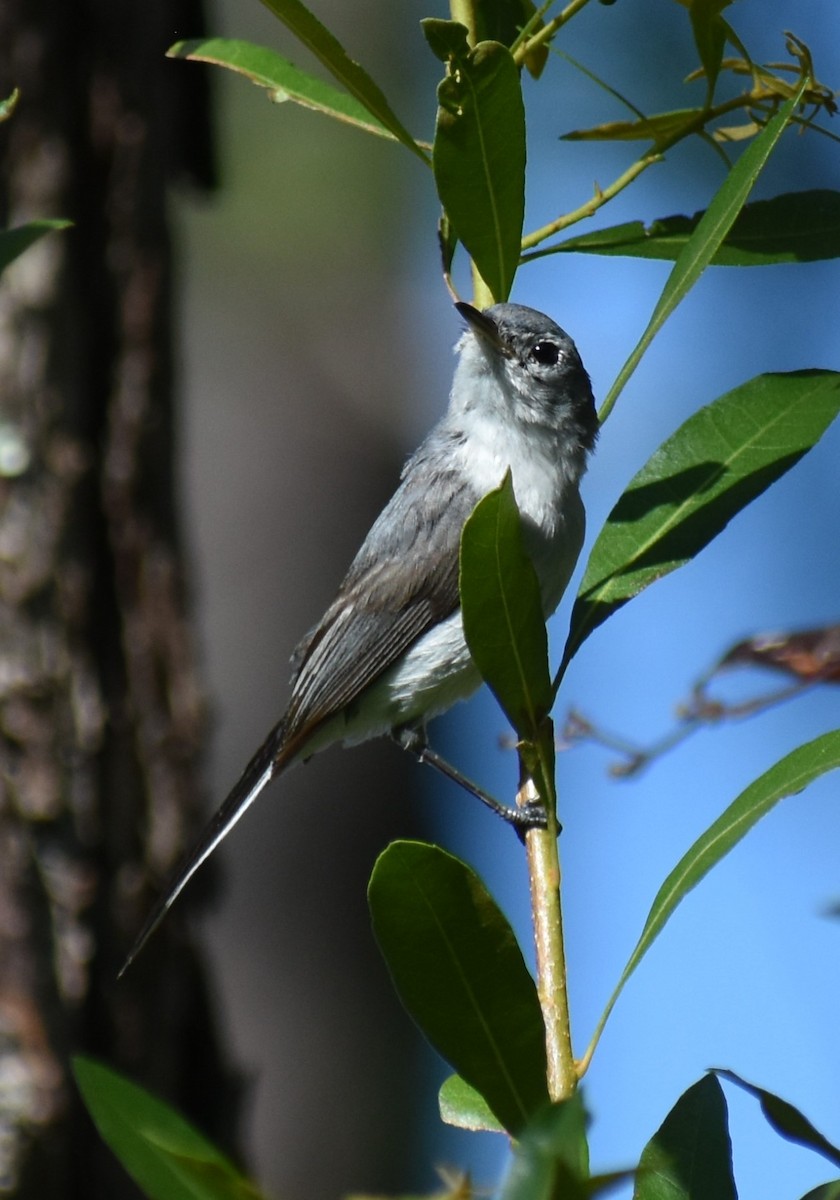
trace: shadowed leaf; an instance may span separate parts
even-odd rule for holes
[[[715,1069],[718,1076],[735,1084],[759,1101],[763,1114],[773,1129],[783,1137],[818,1153],[825,1157],[835,1166],[840,1166],[840,1149],[827,1140],[796,1107],[772,1093],[748,1082],[731,1070]]]
[[[525,148],[525,120],[519,72],[509,51],[497,42],[482,42],[471,52],[453,57],[450,72],[439,85],[437,125],[433,151],[433,165],[439,198],[459,237],[497,303],[508,298],[519,260],[524,210]]]
[[[476,507],[464,527],[461,542],[460,590],[465,636],[474,661],[520,737],[535,740],[543,719],[551,707],[552,696],[548,662],[547,638],[537,575],[523,547],[520,519],[509,471],[501,487],[488,494]]]
[[[484,1100],[503,1127],[514,1136],[547,1100],[544,1030],[536,989],[510,926],[478,876],[464,863],[433,845],[401,840],[390,845],[377,860],[369,885],[369,901],[374,931],[402,1002],[434,1047]]]
[[[721,1087],[713,1075],[708,1075],[688,1089],[680,1098],[644,1150],[640,1164],[632,1200],[738,1200],[732,1171],[732,1156],[726,1103]]]
[[[34,221],[10,230],[0,231],[0,272],[43,236],[52,231],[68,228],[73,224],[69,221],[58,219],[46,219]]]
[[[840,257],[840,191],[814,190],[788,194],[746,205],[710,261],[711,266],[755,266],[825,260]],[[541,251],[530,253],[528,258],[563,252],[576,252],[675,261],[705,214],[700,211],[691,217],[676,215],[656,220],[646,227],[640,220],[575,237]]]
[[[530,1121],[514,1149],[512,1163],[498,1200],[570,1200],[586,1200],[591,1193],[589,1186],[589,1158],[586,1134],[586,1116],[581,1095],[578,1091],[570,1100],[547,1107]]]

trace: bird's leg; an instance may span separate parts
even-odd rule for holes
[[[399,746],[416,757],[419,762],[429,765],[470,793],[503,819],[523,833],[532,828],[545,828],[547,823],[545,810],[542,804],[538,801],[515,807],[505,805],[482,789],[428,746],[424,728],[415,726],[403,726],[392,730],[392,737]]]

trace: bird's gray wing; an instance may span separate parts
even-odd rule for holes
[[[400,487],[371,530],[340,587],[336,599],[295,652],[292,696],[284,724],[290,740],[346,707],[421,636],[457,609],[460,535],[465,522],[480,497],[464,481],[460,474],[415,458],[409,465]]]
[[[349,704],[426,631],[455,611],[459,604],[458,581],[460,536],[464,523],[480,498],[445,461],[452,461],[453,446],[439,428],[437,438],[430,439],[407,464],[400,487],[371,530],[340,587],[337,598],[295,653],[292,700],[286,713],[254,755],[237,783],[175,872],[169,887],[153,908],[126,961],[123,972],[140,951],[187,882],[269,782],[289,762],[304,748],[309,734],[317,725]]]

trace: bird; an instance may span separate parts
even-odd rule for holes
[[[430,751],[425,739],[425,723],[475,691],[482,682],[464,638],[459,599],[459,557],[461,530],[479,501],[510,473],[522,524],[523,543],[537,573],[545,617],[555,610],[569,582],[583,542],[586,519],[578,488],[599,430],[591,382],[571,337],[545,313],[517,303],[498,303],[482,310],[459,300],[454,305],[466,325],[455,347],[458,359],[446,413],[405,464],[396,491],[370,529],[327,610],[292,653],[291,695],[285,712],[252,757],[237,782],[178,867],[169,886],[151,910],[119,974],[133,962],[191,878],[271,781],[292,765],[335,743],[350,745],[390,733],[404,747],[464,783],[459,773]]]

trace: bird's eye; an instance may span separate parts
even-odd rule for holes
[[[557,364],[560,354],[559,346],[554,342],[546,340],[542,340],[535,343],[531,351],[530,357],[539,364],[543,365],[552,366]]]

